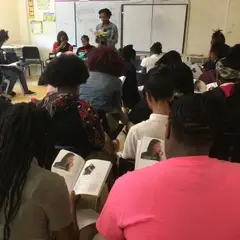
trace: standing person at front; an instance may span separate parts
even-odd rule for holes
[[[110,21],[111,15],[112,17],[112,13],[109,9],[105,8],[106,9],[101,9],[99,12],[99,18],[101,19],[102,23],[98,24],[96,28],[96,42],[100,45],[106,45],[114,48],[118,41],[118,30],[116,25]]]
[[[161,240],[238,240],[240,235],[240,210],[239,206],[240,196],[239,188],[240,174],[240,164],[225,162],[208,157],[209,150],[219,125],[219,120],[222,116],[222,106],[216,105],[214,101],[210,101],[203,94],[192,94],[180,98],[175,101],[171,110],[167,132],[167,139],[165,145],[165,149],[168,160],[161,161],[152,166],[126,174],[117,180],[111,191],[104,208],[97,223],[97,230],[108,240]]]
[[[69,193],[64,178],[49,171],[54,158],[54,145],[52,139],[52,126],[50,117],[45,109],[37,108],[32,104],[21,103],[11,106],[2,117],[0,121],[1,140],[0,141],[0,215],[0,240],[32,240],[37,239],[45,240],[56,239],[56,240],[69,239],[78,240],[78,229],[76,219],[75,204],[71,210]]]

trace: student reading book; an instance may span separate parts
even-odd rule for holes
[[[156,139],[147,137],[143,137],[142,140],[138,141],[137,148],[136,160],[135,165],[135,169],[146,168],[144,167],[150,166],[161,160],[166,160],[165,149],[165,141],[160,139]]]
[[[64,177],[66,183],[69,191],[70,192],[74,190],[77,195],[89,195],[99,197],[103,186],[110,172],[112,165],[110,162],[101,160],[93,159],[86,162],[81,157],[74,153],[70,152],[66,150],[61,150],[55,160],[52,166],[52,171]]]

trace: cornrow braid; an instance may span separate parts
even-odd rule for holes
[[[16,104],[3,115],[0,120],[0,130],[1,134],[0,143],[0,209],[4,214],[5,221],[4,226],[3,239],[6,240],[10,239],[10,225],[16,216],[19,210],[21,204],[22,194],[27,179],[27,175],[34,157],[36,157],[40,166],[45,167],[43,166],[49,167],[53,157],[53,151],[52,136],[49,132],[51,128],[51,120],[46,110],[36,108],[33,104],[22,103],[20,104]]]
[[[182,97],[174,101],[171,111],[170,116],[171,125],[175,135],[177,139],[181,141],[184,139],[188,139],[190,144],[201,144],[209,140],[213,139],[214,135],[218,128],[218,120],[221,115],[222,110],[209,100],[207,96],[200,94],[190,94]]]

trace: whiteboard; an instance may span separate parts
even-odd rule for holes
[[[144,5],[123,5],[123,45],[132,44],[137,51],[148,51],[153,43],[158,41],[162,43],[164,52],[175,49],[181,53],[183,52],[183,45],[184,41],[185,27],[187,12],[187,4],[158,4],[154,5],[150,4],[146,4]],[[134,18],[131,16],[134,12]]]
[[[123,18],[123,46],[125,46],[129,44],[133,44],[135,50],[138,51],[149,51],[150,45],[151,43],[150,34],[152,15],[152,9],[153,5],[124,5]],[[133,18],[133,14],[134,12],[134,16]]]
[[[162,43],[163,48],[163,52],[167,52],[171,50],[175,50],[181,53],[183,52],[183,48],[185,28],[185,24],[187,8],[187,5],[155,5],[153,9],[152,35],[152,40],[151,44],[158,41]]]
[[[57,37],[57,33],[61,31],[65,31],[68,35],[69,39],[69,43],[72,45],[76,45],[76,31],[75,12],[75,3],[73,2],[56,2],[55,6],[56,20],[56,39]]]
[[[116,45],[117,49],[120,45],[121,33],[121,3],[97,2],[80,2],[76,3],[76,14],[77,36],[77,43],[79,47],[81,44],[81,36],[84,35],[88,35],[90,39],[90,43],[93,45],[96,45],[95,40],[95,36],[94,34],[96,30],[96,26],[100,23],[99,14],[98,15],[99,10],[103,8],[107,8],[112,12],[112,16],[110,20],[112,22],[117,25],[118,29],[119,37],[118,44]]]

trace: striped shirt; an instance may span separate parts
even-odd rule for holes
[[[118,31],[117,27],[114,23],[110,22],[107,28],[103,27],[103,24],[102,23],[98,24],[96,28],[96,32],[106,32],[106,34],[107,46],[111,46],[115,47],[115,43],[116,45],[118,41]]]

